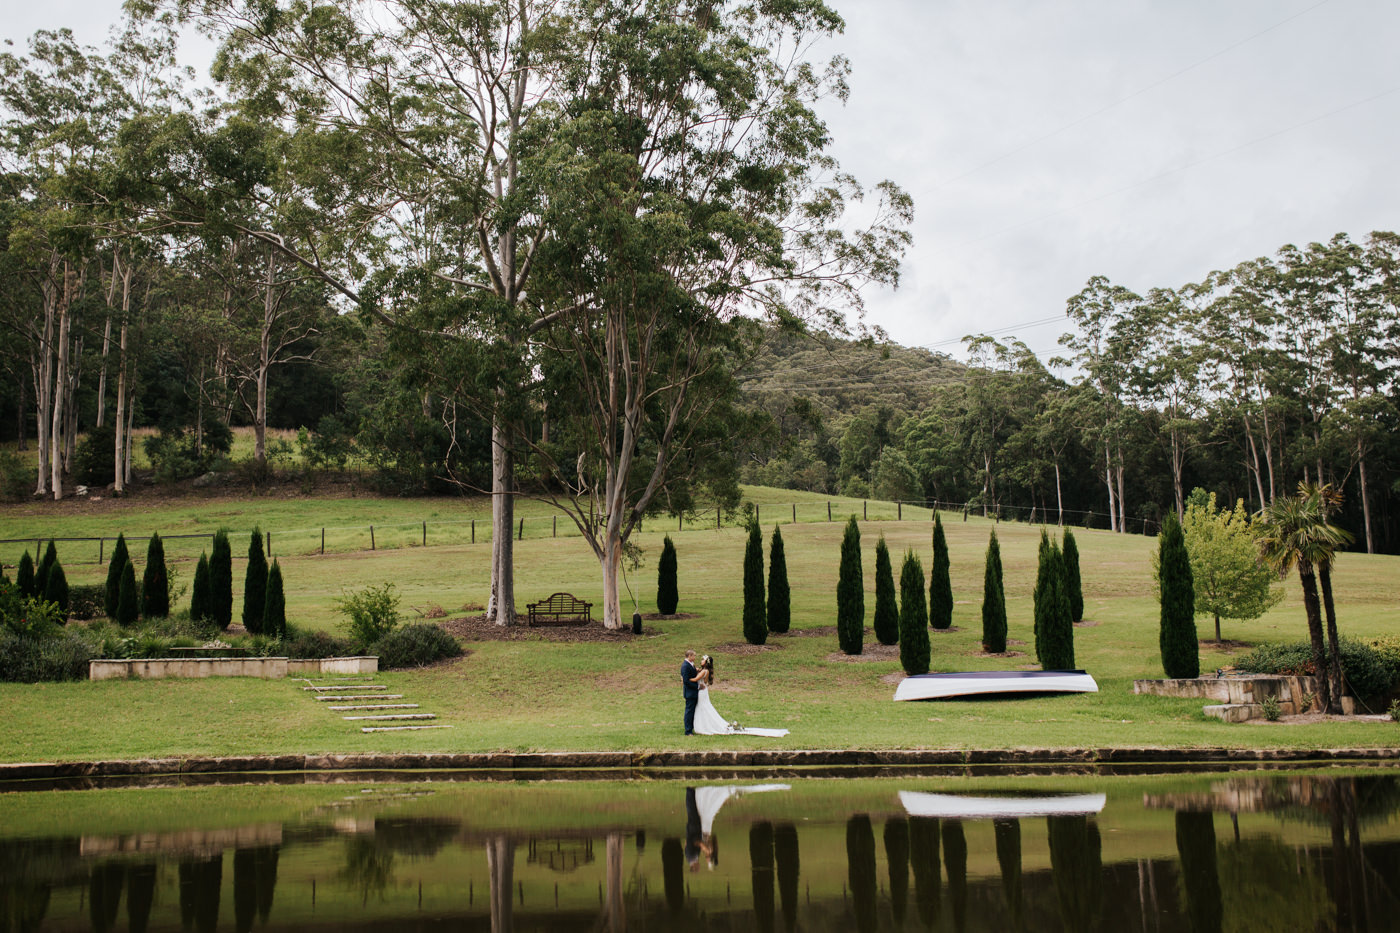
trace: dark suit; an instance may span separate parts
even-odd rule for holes
[[[683,662],[681,669],[681,676],[683,683],[683,694],[685,702],[684,725],[684,731],[687,736],[693,734],[695,712],[698,702],[699,688],[693,679],[698,675],[698,670],[690,660],[686,658]]]

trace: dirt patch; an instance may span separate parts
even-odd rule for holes
[[[838,634],[836,626],[821,626],[812,628],[791,629],[784,633],[770,633],[770,637],[779,639],[788,638],[827,637],[834,637]]]
[[[963,630],[961,627],[953,625],[945,629],[936,629],[930,628],[930,632],[936,635],[957,633]]]
[[[1008,647],[1023,647],[1028,643],[1024,641],[1016,639],[1007,639],[1006,643]]]
[[[1084,620],[1073,623],[1073,627],[1078,628],[1098,627],[1101,624],[1097,621],[1091,620]]]
[[[879,682],[890,685],[897,685],[905,679],[907,675],[902,671],[894,671],[881,676]]]
[[[1228,639],[1223,639],[1218,642],[1211,639],[1200,639],[1198,642],[1199,647],[1203,649],[1222,650],[1231,652],[1239,650],[1251,649],[1255,646],[1251,643]]]
[[[1364,721],[1369,722],[1390,722],[1388,715],[1382,714],[1333,715],[1318,713],[1305,713],[1294,715],[1282,715],[1279,720],[1272,722],[1262,718],[1246,720],[1246,725],[1300,725],[1315,724],[1325,722],[1335,722],[1339,723]]]
[[[694,619],[698,617],[696,614],[690,613],[660,614],[662,613],[648,613],[643,615],[644,621],[681,621]]]
[[[772,651],[780,650],[781,646],[767,644],[755,645],[746,643],[727,643],[716,645],[712,651],[716,654],[724,654],[742,656],[750,656]]]
[[[827,661],[834,662],[855,663],[899,660],[899,645],[885,645],[876,643],[864,645],[861,655],[848,655],[843,652],[834,652],[826,656]]]
[[[979,651],[969,652],[971,656],[987,658],[1000,658],[1007,659],[1027,656],[1025,652],[1015,651],[1010,651],[995,653],[978,650]]]
[[[515,626],[499,626],[489,622],[484,614],[452,619],[439,623],[442,628],[459,639],[470,642],[489,641],[545,641],[579,643],[584,642],[618,642],[662,635],[664,631],[645,625],[641,636],[632,635],[630,626],[617,630],[606,630],[599,621],[579,626],[527,626],[527,615],[517,614]]]

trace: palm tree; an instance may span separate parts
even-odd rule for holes
[[[1330,572],[1337,548],[1353,542],[1353,535],[1326,522],[1330,514],[1339,509],[1342,503],[1342,494],[1329,483],[1320,485],[1299,483],[1299,495],[1315,499],[1326,533],[1324,537],[1332,545],[1321,550],[1316,561],[1317,573],[1329,647],[1329,672],[1334,684],[1333,694],[1336,703],[1340,706],[1342,691],[1342,675],[1339,636],[1332,590]]]
[[[1328,523],[1322,498],[1305,485],[1300,485],[1298,496],[1277,498],[1258,514],[1261,526],[1259,542],[1261,559],[1283,576],[1297,564],[1301,584],[1315,670],[1318,674],[1319,696],[1324,712],[1338,712],[1341,688],[1339,662],[1335,673],[1329,669],[1324,646],[1322,614],[1315,568],[1326,565],[1330,602],[1330,563],[1337,547],[1347,540],[1346,533]],[[1334,644],[1333,659],[1339,656]]]

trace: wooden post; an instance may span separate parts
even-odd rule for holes
[[[370,525],[369,528],[371,540],[371,550],[374,551],[375,549],[375,542],[374,529],[373,525]]]
[[[422,524],[422,545],[426,548],[426,521],[424,520]]]
[[[321,537],[320,554],[324,556],[325,550],[325,529],[323,526],[321,529]]]
[[[557,538],[557,515],[554,515],[552,521],[552,534],[554,538]]]
[[[863,520],[868,520],[868,500],[863,500]]]
[[[897,520],[902,521],[902,501],[897,501]]]
[[[828,520],[829,522],[832,521],[832,514],[831,505],[830,501],[827,502]]]
[[[271,535],[270,531],[265,532],[266,540],[266,548],[267,556],[272,556],[271,539]]]
[[[99,554],[98,563],[99,565],[103,563],[103,558],[104,538],[99,537]]]
[[[475,519],[471,519],[471,543],[475,544]]]
[[[523,540],[524,518],[523,515],[520,520],[519,530],[518,535],[518,540]]]
[[[684,518],[683,513],[678,514],[678,532],[683,530],[683,526]]]
[[[794,502],[792,505],[792,522],[796,524],[796,506]]]
[[[757,505],[755,505],[755,522],[761,524],[760,513],[760,507]]]

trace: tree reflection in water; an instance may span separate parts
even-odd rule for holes
[[[222,874],[222,855],[214,855],[206,858],[182,860],[179,865],[179,885],[182,928],[186,930],[193,929],[200,933],[214,933],[217,927],[219,911]]]
[[[793,933],[797,928],[798,904],[798,888],[800,869],[800,863],[797,828],[792,823],[778,825],[774,832],[774,846],[778,887],[786,932]]]
[[[148,927],[150,914],[153,904],[158,870],[155,862],[144,862],[132,866],[128,872],[128,895],[127,902],[128,928],[131,933],[145,933]]]
[[[910,852],[916,900],[920,920],[925,927],[932,927],[940,913],[941,891],[940,837],[939,819],[932,817],[915,816],[910,818]]]
[[[678,838],[671,837],[663,840],[661,848],[661,858],[665,900],[669,910],[674,915],[680,913],[684,905],[684,868],[685,862],[683,846]]]
[[[949,819],[942,823],[942,835],[944,858],[947,872],[954,928],[959,933],[966,929],[968,895],[967,884],[967,858],[968,850],[963,827],[961,821]]]
[[[749,849],[754,911],[759,933],[773,933],[775,916],[774,875],[774,829],[771,823],[764,821],[751,824],[749,831]]]
[[[1193,933],[1219,933],[1222,929],[1222,902],[1216,854],[1216,841],[1212,812],[1177,811],[1175,817],[1177,847],[1180,861],[1180,876],[1185,910]]]
[[[120,862],[103,862],[90,868],[89,883],[89,915],[93,933],[106,933],[114,928],[118,914],[125,875],[125,868]]]
[[[851,892],[857,930],[861,933],[872,933],[876,928],[877,894],[876,852],[872,825],[868,815],[860,814],[850,818],[846,825],[846,845],[848,861],[848,879]]]
[[[265,926],[269,919],[276,883],[279,846],[261,846],[261,847],[236,849],[233,856],[235,933],[250,933],[255,918]]]
[[[1018,819],[1004,819],[994,821],[994,829],[997,859],[1000,871],[1003,892],[1012,922],[1012,930],[1019,931],[1024,928],[1024,899],[1021,874],[1022,860],[1021,826]]]
[[[883,834],[889,878],[889,883],[892,918],[897,927],[902,927],[906,913],[907,904],[909,857],[909,828],[907,819],[891,819],[886,821]]]
[[[1096,820],[1083,815],[1047,817],[1047,829],[1052,873],[1061,917],[1065,929],[1084,933],[1096,929],[1102,911],[1103,889],[1103,875],[1101,857],[1101,840]]]

